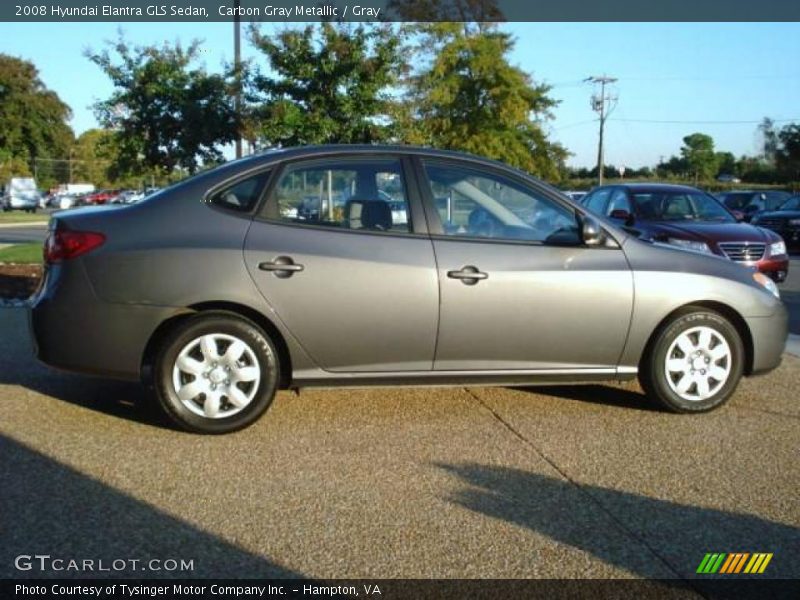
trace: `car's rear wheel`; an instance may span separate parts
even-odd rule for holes
[[[743,373],[744,349],[740,335],[731,322],[719,313],[699,307],[689,307],[667,324],[657,333],[641,363],[639,378],[642,386],[648,395],[658,400],[666,407],[675,412],[704,412],[720,406],[733,394]]]
[[[270,405],[276,392],[279,376],[278,354],[273,343],[265,333],[251,322],[230,314],[214,312],[196,315],[181,323],[166,337],[156,357],[154,374],[156,394],[163,410],[176,424],[187,430],[200,433],[219,434],[242,429],[257,420]]]

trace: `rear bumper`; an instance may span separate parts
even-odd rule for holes
[[[104,303],[95,297],[82,266],[76,263],[70,265],[70,277],[54,277],[52,272],[47,276],[39,293],[34,297],[30,306],[28,320],[36,358],[49,366],[65,370],[124,379],[139,380],[144,349],[158,325],[175,313],[175,309],[164,307]]]
[[[788,312],[784,305],[780,304],[778,311],[770,317],[753,317],[745,319],[751,334],[753,345],[753,361],[751,375],[762,374],[772,370],[780,365],[788,334]]]

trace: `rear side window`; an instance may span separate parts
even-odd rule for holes
[[[274,189],[278,220],[319,227],[354,230],[411,232],[410,216],[400,160],[365,157],[361,159],[345,159],[318,161],[290,166],[282,175]]]
[[[269,177],[269,171],[258,173],[258,174],[236,182],[227,187],[217,191],[207,198],[207,202],[224,209],[239,212],[249,212],[254,208],[260,197],[265,187]]]

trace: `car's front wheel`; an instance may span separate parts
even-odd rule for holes
[[[639,378],[643,388],[648,395],[658,400],[666,407],[676,412],[704,412],[720,406],[733,394],[743,373],[744,349],[740,335],[731,322],[719,313],[700,307],[689,307],[667,324],[657,333],[641,363]]]
[[[251,322],[227,313],[200,313],[179,324],[165,339],[156,358],[154,373],[156,394],[163,410],[176,424],[187,430],[199,433],[220,434],[242,429],[257,420],[270,405],[276,392],[279,376],[278,354],[273,343],[265,333]]]

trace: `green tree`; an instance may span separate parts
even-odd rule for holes
[[[785,126],[778,132],[779,146],[776,152],[776,161],[779,172],[787,179],[792,181],[796,181],[800,180],[800,124],[793,123]]]
[[[737,163],[736,158],[733,153],[729,152],[715,152],[717,175],[727,174],[732,175],[737,175]]]
[[[681,149],[681,156],[686,161],[689,171],[693,176],[696,183],[701,180],[706,180],[712,178],[716,172],[717,166],[717,159],[714,150],[714,145],[713,138],[705,134],[699,133],[693,133],[683,138],[684,145]]]
[[[548,140],[542,126],[543,122],[552,117],[550,111],[557,103],[548,96],[549,86],[534,83],[528,74],[510,63],[508,57],[514,46],[513,37],[490,24],[462,23],[433,23],[420,25],[418,29],[419,49],[431,60],[410,77],[406,108],[407,117],[401,121],[405,141],[476,153],[500,160],[544,178],[558,180],[564,171],[563,166],[567,153],[563,147]]]
[[[391,87],[396,84],[404,66],[400,40],[394,27],[389,25],[335,24],[326,22],[298,29],[286,29],[277,34],[262,35],[255,25],[250,31],[251,41],[267,60],[268,72],[258,71],[250,75],[250,129],[264,144],[288,146],[325,143],[371,143],[388,140],[393,132],[389,116],[392,111]]]
[[[32,171],[35,160],[42,158],[66,158],[73,139],[73,133],[67,122],[71,115],[69,107],[40,80],[38,71],[32,63],[0,53],[0,163],[5,164],[11,175],[22,174],[22,165],[27,163]]]
[[[762,154],[763,159],[769,163],[774,164],[777,157],[778,149],[780,143],[778,133],[775,128],[775,124],[773,120],[765,116],[758,127],[758,132],[761,140]]]
[[[149,171],[160,171],[167,177],[178,167],[194,173],[202,163],[222,160],[220,146],[235,140],[239,126],[232,99],[234,82],[232,70],[222,74],[210,74],[202,67],[193,66],[199,55],[199,40],[184,48],[181,44],[156,46],[131,47],[122,38],[101,52],[87,51],[86,56],[109,76],[115,89],[110,98],[95,105],[96,115],[104,127],[115,130],[118,151],[116,167],[120,173],[145,173]]]

